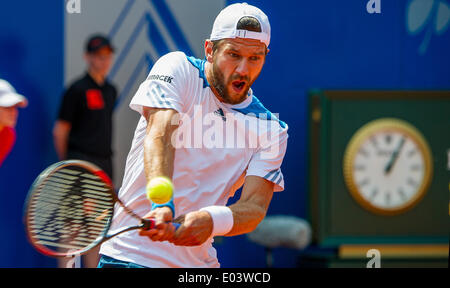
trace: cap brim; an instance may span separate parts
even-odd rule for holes
[[[0,96],[0,107],[10,107],[18,105],[19,107],[24,108],[28,105],[28,100],[22,95],[15,93],[8,93]]]

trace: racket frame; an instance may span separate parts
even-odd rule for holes
[[[97,246],[113,237],[125,232],[138,229],[148,230],[154,227],[154,221],[150,219],[143,219],[137,215],[122,203],[114,191],[112,182],[105,172],[95,165],[86,161],[78,160],[66,160],[54,164],[45,169],[34,181],[29,190],[25,201],[24,210],[24,224],[28,240],[37,251],[47,256],[56,257],[76,257],[86,253]],[[30,226],[31,225],[30,206],[33,202],[33,198],[36,194],[49,178],[53,174],[68,166],[73,166],[73,164],[89,171],[97,176],[106,184],[113,199],[113,203],[111,213],[103,230],[93,242],[82,249],[64,252],[56,252],[53,250],[48,248],[44,245],[36,243],[35,238]],[[108,232],[111,227],[113,215],[114,215],[115,203],[117,203],[124,208],[127,213],[140,220],[140,224],[135,226],[126,227],[112,234],[108,234]]]

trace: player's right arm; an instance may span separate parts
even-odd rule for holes
[[[175,147],[171,142],[172,135],[179,126],[172,124],[172,119],[179,113],[175,110],[171,109],[143,107],[143,114],[147,121],[146,135],[144,141],[144,165],[147,182],[156,177],[163,176],[172,179],[174,167]],[[173,237],[175,230],[173,225],[166,223],[172,221],[172,210],[168,207],[159,207],[146,214],[143,218],[152,218],[156,220],[156,229],[146,230],[141,230],[139,235],[148,237],[154,241],[162,241],[167,240]]]
[[[147,120],[147,126],[146,135],[144,141],[144,163],[147,182],[156,177],[163,176],[172,179],[174,167],[175,146],[171,144],[172,135],[178,127],[178,125],[172,124],[172,119],[179,113],[172,109],[156,108],[144,107],[143,110],[144,116]]]
[[[186,96],[186,88],[189,83],[189,73],[187,73],[190,67],[185,54],[181,52],[172,52],[161,57],[152,68],[146,80],[141,85],[130,103],[130,107],[141,114],[147,120],[147,125],[146,134],[144,140],[144,165],[147,183],[154,177],[163,176],[172,179],[174,168],[175,146],[171,144],[172,139],[172,135],[178,126],[175,116],[185,112],[185,105],[189,104],[192,98]],[[144,231],[140,231],[140,235],[146,236],[155,241],[157,240],[162,241],[167,240],[173,237],[174,231],[173,225],[167,225],[165,222],[171,221],[173,217],[171,208],[167,207],[159,207],[152,210],[143,217],[148,218],[154,218],[156,221],[156,229]]]

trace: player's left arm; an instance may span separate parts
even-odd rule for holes
[[[231,229],[225,236],[235,236],[253,231],[264,218],[272,198],[274,189],[274,183],[258,176],[247,176],[243,188],[240,199],[234,204],[229,206],[232,213],[233,221],[233,225]],[[174,244],[181,246],[195,246],[200,245],[210,238],[213,231],[214,222],[212,216],[206,211],[194,211],[181,216],[175,220],[184,224],[178,230],[174,239],[168,241]]]
[[[254,230],[264,218],[266,214],[274,192],[274,183],[258,176],[247,176],[245,180],[240,199],[234,204],[229,206],[232,212],[233,218],[233,224],[232,229],[224,236],[233,236],[248,233]]]
[[[240,199],[235,204],[228,206],[231,210],[233,218],[233,224],[231,229],[223,236],[233,236],[248,233],[254,230],[264,218],[266,214],[274,192],[284,190],[284,182],[282,173],[280,168],[286,152],[288,135],[287,134],[287,125],[283,122],[277,122],[284,124],[278,126],[275,121],[271,121],[272,136],[270,141],[265,144],[254,156],[251,160],[246,171],[246,176]]]
[[[284,184],[283,176],[280,169],[287,147],[287,125],[282,128],[276,130],[280,133],[275,135],[276,137],[271,137],[271,142],[260,149],[252,158],[246,170],[246,176],[240,199],[234,204],[228,207],[222,206],[213,206],[205,207],[197,211],[190,212],[175,219],[176,222],[184,223],[176,232],[174,238],[168,241],[176,245],[189,246],[193,246],[200,245],[212,236],[233,236],[247,233],[253,231],[264,218],[266,214],[274,192],[284,190]]]

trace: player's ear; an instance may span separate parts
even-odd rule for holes
[[[212,41],[206,39],[204,47],[205,51],[205,56],[207,61],[211,63],[213,62],[213,45]]]

